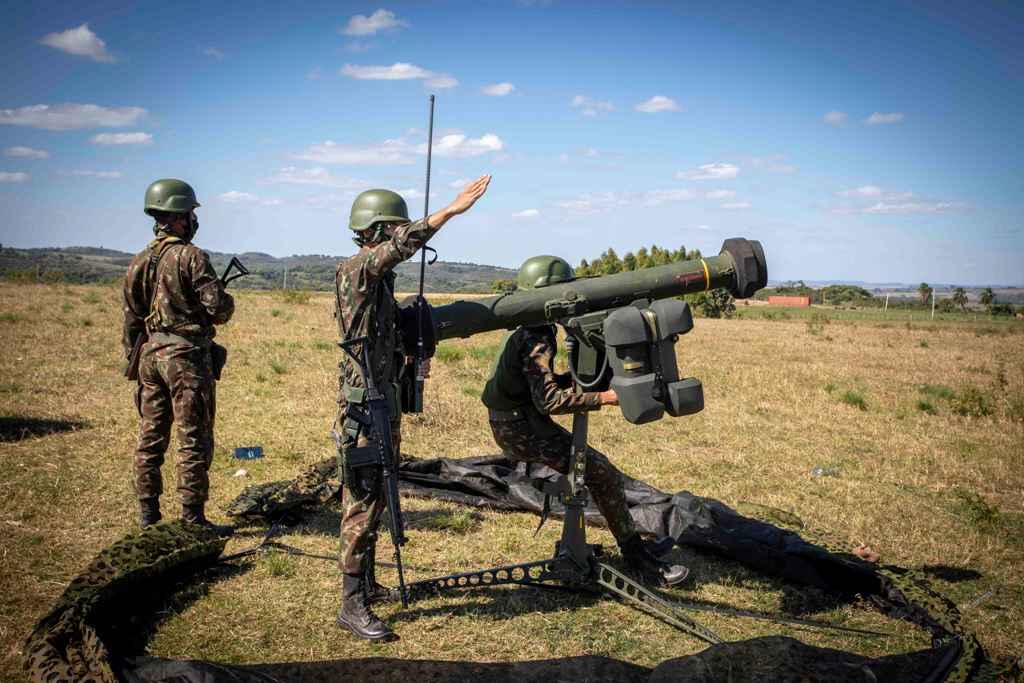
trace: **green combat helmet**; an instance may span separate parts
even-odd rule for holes
[[[160,179],[150,184],[145,193],[144,212],[151,216],[153,211],[159,211],[171,213],[187,213],[200,206],[192,187],[183,181],[176,179]]]
[[[372,189],[363,192],[356,197],[352,205],[349,224],[349,228],[357,233],[369,228],[378,222],[405,222],[409,221],[408,209],[405,200],[398,194],[390,190],[378,189]]]
[[[570,264],[560,257],[548,255],[539,255],[527,259],[520,268],[517,279],[517,288],[522,289],[538,288],[559,283],[571,281],[576,279],[575,274]]]

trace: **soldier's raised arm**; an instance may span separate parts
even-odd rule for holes
[[[408,209],[403,199],[395,193],[383,190],[371,190],[363,193],[354,201],[349,228],[357,232],[357,244],[374,241],[371,233],[375,230],[380,230],[387,239],[363,251],[352,258],[365,259],[364,271],[368,280],[375,280],[402,262],[410,258],[453,217],[469,210],[486,191],[491,179],[491,175],[484,175],[467,185],[450,205],[431,214],[426,220],[408,221]]]

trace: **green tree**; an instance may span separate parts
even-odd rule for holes
[[[609,248],[606,252],[603,253],[600,259],[600,274],[614,274],[622,271],[622,263],[617,254],[613,248]]]
[[[576,277],[585,277],[591,275],[591,269],[590,265],[585,258],[581,260],[579,265],[575,271]]]
[[[733,296],[725,289],[721,288],[717,288],[705,293],[699,294],[695,300],[695,304],[700,308],[704,316],[710,318],[731,318],[735,312],[736,309]]]
[[[516,290],[516,281],[509,279],[496,279],[491,282],[491,290],[496,293],[500,293],[512,291]]]
[[[922,303],[927,303],[930,296],[932,296],[933,288],[923,281],[919,286],[917,290]]]
[[[954,304],[958,306],[964,311],[966,311],[966,306],[968,302],[968,298],[965,291],[962,287],[956,287],[951,299]]]
[[[991,287],[986,287],[981,293],[979,299],[980,303],[986,307],[986,308],[990,308],[995,302],[995,295]]]
[[[627,271],[633,271],[637,269],[637,259],[635,255],[631,252],[627,252],[623,257],[622,262],[623,269]]]
[[[649,256],[648,251],[646,247],[641,247],[636,253],[636,263],[638,269],[643,268],[649,267]]]

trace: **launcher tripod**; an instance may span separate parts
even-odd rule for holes
[[[405,584],[405,597],[408,602],[458,590],[508,585],[566,588],[572,590],[611,594],[636,608],[646,612],[695,637],[712,644],[722,642],[720,637],[685,614],[682,607],[667,600],[600,560],[601,546],[587,543],[584,514],[588,498],[586,483],[586,460],[589,413],[580,412],[573,415],[572,428],[572,447],[569,474],[552,481],[535,480],[535,485],[546,494],[558,498],[565,508],[561,539],[556,543],[554,556],[545,560],[499,566],[475,571],[450,574]],[[397,601],[402,599],[401,590],[395,587],[384,600]]]

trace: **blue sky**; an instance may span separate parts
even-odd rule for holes
[[[551,2],[224,3],[14,3],[0,32],[5,68],[0,75],[0,193],[5,213],[0,242],[20,247],[90,245],[137,251],[151,235],[141,208],[144,189],[156,177],[180,177],[195,185],[201,202],[198,244],[217,251],[350,254],[354,249],[345,225],[352,197],[364,188],[389,187],[404,193],[415,216],[422,212],[428,93],[437,95],[432,209],[454,198],[458,182],[492,172],[491,190],[471,212],[452,221],[434,241],[443,259],[515,266],[534,253],[556,253],[575,263],[613,246],[620,254],[652,243],[716,253],[724,237],[741,236],[762,240],[772,279],[831,279],[1024,285],[1022,122],[1024,94],[1024,9],[1012,3],[856,4],[823,3],[693,4],[672,2]]]

